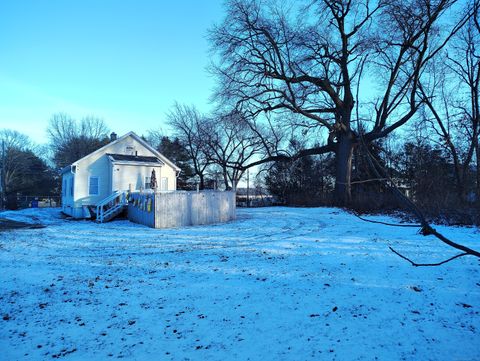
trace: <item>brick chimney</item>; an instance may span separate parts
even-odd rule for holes
[[[116,140],[117,140],[117,134],[114,132],[113,131],[110,135],[110,139],[112,142]]]

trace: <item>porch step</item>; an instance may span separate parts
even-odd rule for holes
[[[117,206],[110,208],[104,212],[103,217],[103,222],[99,222],[101,221],[97,219],[96,221],[99,223],[109,222],[119,215],[125,210],[126,206],[122,204],[118,204]]]
[[[126,196],[126,192],[121,192],[117,191],[103,200],[97,204],[95,208],[96,222],[101,223],[107,222],[111,220],[120,214],[125,209],[128,202]]]

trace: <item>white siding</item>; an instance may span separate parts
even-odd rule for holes
[[[71,193],[72,182],[74,182],[74,178],[72,173],[69,172],[62,175],[62,209],[66,214],[73,215],[74,199],[74,198]]]
[[[110,161],[104,152],[87,158],[77,164],[75,176],[76,183],[75,192],[75,207],[81,207],[84,205],[92,205],[97,203],[111,194],[111,174]],[[89,195],[89,178],[93,176],[99,177],[99,195]]]
[[[164,168],[169,166],[156,167],[141,165],[133,165],[115,164],[113,171],[113,190],[129,190],[130,188],[133,190],[140,190],[140,188],[145,189],[145,178],[150,177],[153,169],[155,169],[157,184],[159,179],[159,175],[163,172]]]
[[[163,177],[167,177],[168,179],[168,190],[171,191],[176,190],[176,182],[177,178],[176,177],[176,172],[173,168],[166,165],[162,167],[160,175],[159,173],[156,174],[159,187],[160,189],[160,184],[162,176]]]
[[[106,153],[121,154],[135,154],[139,156],[156,156],[151,151],[140,143],[133,136],[129,136],[118,142],[105,147],[101,152],[93,153],[76,163],[74,195],[73,199],[66,197],[67,202],[78,209],[85,205],[92,205],[96,204],[116,190],[128,190],[131,183],[133,190],[139,190],[140,186],[144,187],[145,177],[150,176],[153,168],[152,166],[115,164],[114,167]],[[155,167],[157,182],[160,183],[161,177],[168,177],[168,190],[176,190],[176,172],[174,168],[167,164],[160,167]],[[89,195],[89,177],[94,176],[99,177],[99,193],[97,196]],[[71,174],[67,173],[63,177],[71,177]]]

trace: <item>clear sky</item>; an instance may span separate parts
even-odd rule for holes
[[[210,108],[209,99],[214,81],[205,69],[210,62],[207,30],[223,18],[222,0],[80,0],[0,0],[0,128],[10,128],[25,133],[38,143],[47,142],[45,130],[52,113],[65,112],[77,118],[88,115],[94,115],[103,118],[111,129],[121,135],[131,130],[143,135],[149,129],[165,128],[165,114],[175,101],[195,105],[205,112]]]

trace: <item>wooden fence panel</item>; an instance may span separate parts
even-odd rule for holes
[[[155,206],[155,198],[153,194],[130,193],[128,196],[129,205],[128,203],[128,217],[130,221],[137,223],[143,224],[150,227],[155,227],[155,214],[154,210]]]
[[[225,222],[235,219],[235,192],[207,191],[196,192],[176,191],[178,192],[154,193],[143,194],[139,193],[132,193],[133,203],[129,203],[128,213],[128,217],[131,221],[156,228],[169,228]],[[152,199],[151,209],[145,208],[144,204],[148,205],[149,199]]]

